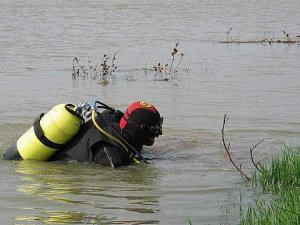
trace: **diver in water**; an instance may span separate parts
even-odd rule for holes
[[[82,124],[78,133],[60,149],[54,152],[46,161],[67,160],[75,160],[81,162],[90,162],[114,168],[130,165],[135,161],[141,160],[147,162],[140,153],[144,145],[149,146],[153,146],[155,138],[162,134],[162,127],[163,119],[154,105],[142,101],[138,101],[129,105],[124,113],[114,109],[102,103],[100,108],[106,109],[101,112],[92,113],[86,121]],[[3,156],[4,159],[12,160],[15,159],[22,159],[22,153],[20,156],[16,143],[7,149]]]

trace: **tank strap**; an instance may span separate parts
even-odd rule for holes
[[[41,119],[44,115],[44,113],[40,114],[33,122],[34,132],[39,141],[44,145],[50,148],[55,149],[61,149],[65,147],[65,144],[59,144],[55,143],[50,140],[45,136],[43,131],[41,127],[40,121]]]

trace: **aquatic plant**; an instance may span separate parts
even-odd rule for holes
[[[158,74],[162,75],[167,73],[168,64],[165,64],[163,67],[160,62],[155,66],[154,65],[154,69],[156,73],[157,74]]]
[[[115,58],[116,54],[116,52],[111,60],[111,65],[109,65],[108,61],[110,58],[109,56],[105,55],[103,56],[102,63],[100,65],[100,71],[102,72],[102,76],[105,76],[109,74],[109,75],[113,75],[112,74],[117,68],[117,66],[115,64],[116,56]]]
[[[227,36],[227,42],[229,42],[229,36],[232,30],[232,27],[226,32]]]
[[[113,57],[111,57],[105,54],[102,59],[96,63],[93,63],[89,58],[87,64],[81,64],[76,56],[73,60],[72,75],[74,81],[79,77],[85,79],[99,79],[99,83],[104,84],[108,84],[108,78],[112,77],[117,69],[117,67],[115,63],[116,59],[116,52]],[[171,56],[171,62],[165,64],[159,63],[151,68],[147,68],[147,63],[143,69],[147,75],[148,71],[155,72],[154,76],[154,80],[159,81],[167,81],[172,78],[175,78],[174,74],[178,72],[178,69],[182,62],[184,55],[183,53],[179,53],[178,47],[179,43],[176,43],[175,47],[172,49]],[[125,76],[127,80],[135,80],[130,74]],[[190,68],[186,68],[182,70],[188,73],[189,69]]]
[[[259,185],[262,187],[264,192],[276,192],[281,191],[284,189],[296,188],[300,188],[300,148],[292,150],[294,149],[285,145],[285,149],[283,151],[282,156],[278,157],[272,157],[271,164],[268,168],[265,164],[263,170],[258,172],[256,170],[253,174],[253,181],[256,186]]]
[[[299,212],[300,208],[300,148],[294,149],[285,145],[285,146],[280,157],[273,157],[269,166],[264,166],[262,172],[255,171],[253,175],[253,186],[262,188],[263,193],[271,193],[269,200],[267,202],[263,201],[257,201],[256,205],[249,207],[246,216],[241,220],[241,224],[299,224],[300,216]],[[265,194],[261,195],[265,197]]]
[[[266,158],[257,162],[255,162],[253,153],[255,148],[266,139],[263,139],[260,141],[249,150],[250,154],[250,158],[253,165],[256,170],[253,172],[252,176],[246,174],[242,169],[242,164],[238,165],[236,163],[233,159],[230,150],[230,142],[226,145],[225,136],[225,125],[228,120],[226,113],[223,119],[223,125],[221,131],[222,137],[222,141],[225,151],[225,153],[222,152],[224,157],[229,160],[229,161],[245,180],[248,181],[253,180],[253,184],[257,185],[261,185],[264,191],[274,191],[281,190],[286,187],[300,187],[300,148],[294,149],[285,145],[281,156],[277,157],[273,156],[271,159],[270,166],[268,166],[262,162],[266,160]]]
[[[223,155],[233,164],[236,169],[246,181],[252,181],[252,186],[258,189],[260,193],[255,201],[253,206],[249,206],[245,215],[241,217],[240,222],[243,225],[279,225],[283,224],[288,225],[300,224],[300,213],[299,215],[300,207],[300,147],[296,148],[289,147],[285,144],[281,156],[273,156],[268,165],[266,162],[262,163],[263,161],[255,162],[253,154],[253,151],[264,139],[259,142],[252,148],[250,148],[250,157],[255,169],[251,177],[242,171],[241,167],[236,164],[232,158],[230,150],[230,143],[226,144],[224,136],[225,130],[225,125],[228,119],[227,115],[224,115],[222,131],[222,140],[226,154]]]
[[[178,72],[178,68],[181,63],[184,56],[184,54],[182,53],[178,54],[180,55],[178,61],[176,58],[178,51],[178,47],[179,43],[176,43],[175,47],[172,49],[171,56],[172,56],[170,66],[169,68],[169,63],[163,64],[159,62],[156,66],[153,67],[155,72],[155,75],[160,75],[162,78],[158,80],[168,81],[170,76]],[[177,63],[174,69],[174,64],[176,60],[177,62]]]
[[[281,157],[273,157],[269,166],[264,166],[262,172],[254,171],[253,178],[253,186],[262,188],[263,193],[253,206],[248,207],[247,213],[241,220],[241,224],[244,225],[249,224],[258,225],[279,225],[283,224],[288,225],[300,224],[300,213],[299,215],[300,207],[300,148],[294,149],[285,145],[285,149],[284,149]]]
[[[241,40],[238,38],[234,38],[230,37],[230,34],[232,30],[232,28],[230,28],[226,33],[226,41],[218,41],[219,43],[232,44],[273,44],[277,43],[288,44],[300,44],[300,39],[299,41],[300,36],[298,35],[294,37],[296,38],[291,38],[290,34],[285,31],[283,31],[284,37],[281,39],[277,39],[265,37],[263,35],[263,37],[252,40]]]
[[[300,224],[300,213],[299,215],[300,207],[300,191],[297,187],[297,189],[293,189],[284,191],[279,194],[279,196],[274,196],[269,199],[265,199],[263,198],[257,201],[255,205],[249,207],[245,216],[241,220],[241,225],[283,225],[281,224],[287,225],[291,225]]]
[[[91,60],[88,60],[88,65],[86,65],[80,64],[78,59],[76,56],[73,60],[73,67],[72,76],[75,77],[81,77],[94,79],[99,78],[104,79],[108,76],[111,76],[116,71],[117,67],[115,64],[116,56],[116,52],[112,58],[112,59],[107,55],[105,54],[102,59],[102,60],[93,65]]]

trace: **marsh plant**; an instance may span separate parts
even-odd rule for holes
[[[73,69],[72,74],[73,78],[78,77],[94,79],[101,78],[99,79],[104,79],[108,77],[113,75],[117,68],[117,67],[115,63],[116,57],[116,52],[112,58],[109,56],[105,54],[102,59],[94,63],[90,60],[88,58],[88,62],[87,65],[82,64],[80,63],[78,58],[76,56],[73,60]]]
[[[229,37],[231,36],[229,36],[232,30],[232,28],[228,28],[230,29],[226,32],[227,36],[227,40],[226,38],[228,44],[229,41]]]
[[[255,206],[250,206],[248,209],[245,217],[241,219],[241,225],[296,225],[300,224],[300,214],[299,216],[300,208],[300,193],[299,189],[293,189],[280,192],[277,196],[272,199],[267,199],[261,198],[263,199],[258,200]]]
[[[285,149],[283,151],[281,156],[272,158],[270,166],[264,166],[262,171],[255,171],[253,174],[253,181],[256,186],[260,185],[263,189],[264,192],[278,192],[284,190],[282,189],[299,188],[300,190],[300,148],[296,149],[292,149],[292,148],[285,145]]]
[[[278,38],[276,39],[273,37],[265,37],[265,34],[263,37],[254,39],[255,40],[241,40],[238,38],[233,38],[231,35],[233,28],[230,28],[226,33],[226,41],[219,41],[219,43],[232,44],[274,44],[278,43],[287,44],[300,44],[300,36],[298,35],[297,35],[294,37],[293,37],[287,32],[283,30],[282,32],[283,36],[282,38]]]
[[[232,158],[230,150],[230,143],[225,143],[225,125],[229,118],[225,114],[224,116],[222,131],[222,140],[226,154],[224,154],[229,161],[233,164],[235,168],[247,182],[251,181],[254,188],[260,190],[256,200],[253,206],[249,206],[245,216],[242,216],[240,221],[242,225],[283,225],[281,224],[289,225],[300,224],[300,148],[292,148],[285,145],[281,155],[276,157],[272,157],[268,164],[265,160],[256,162],[254,160],[253,151],[264,139],[256,144],[253,148],[250,148],[250,157],[255,169],[251,177],[242,171],[242,165],[237,165]]]
[[[282,152],[282,156],[273,157],[271,160],[270,165],[265,165],[262,172],[255,171],[253,174],[253,186],[262,189],[262,193],[258,198],[255,205],[249,207],[244,218],[241,219],[241,224],[263,224],[261,225],[268,224],[276,225],[287,224],[287,225],[294,224],[300,224],[300,170],[300,148],[294,149],[285,145],[285,147]]]
[[[173,75],[178,72],[178,69],[181,63],[184,56],[184,54],[183,53],[179,53],[178,47],[179,43],[176,43],[175,47],[172,49],[171,56],[171,61],[170,63],[166,63],[164,64],[160,62],[155,66],[153,67],[155,72],[155,76],[159,76],[158,80],[163,80],[168,81],[171,77]]]
[[[77,80],[77,78],[86,79],[99,80],[100,83],[108,84],[108,80],[113,77],[117,69],[117,67],[115,63],[116,59],[116,52],[113,57],[111,57],[105,54],[102,59],[93,63],[89,58],[86,64],[81,63],[77,57],[73,58],[73,63],[72,74],[73,80]],[[159,62],[159,63],[151,68],[147,68],[147,62],[144,68],[146,76],[148,72],[154,72],[154,80],[159,81],[167,81],[170,79],[174,79],[175,77],[174,75],[177,73],[182,62],[184,55],[183,53],[179,53],[178,47],[179,43],[176,43],[175,47],[172,50],[170,54],[171,58],[169,62],[164,64]],[[131,74],[125,76],[125,80],[131,81],[137,79]],[[188,74],[189,68],[186,68],[182,70]]]

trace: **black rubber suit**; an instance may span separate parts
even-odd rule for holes
[[[144,144],[149,146],[154,143],[154,138],[161,134],[161,130],[162,120],[158,111],[152,112],[146,109],[134,107],[131,111],[129,106],[124,116],[119,110],[117,114],[112,112],[113,111],[106,110],[96,116],[96,121],[105,131],[118,137],[118,134],[123,139],[125,144],[128,148],[126,151],[120,144],[101,133],[97,128],[91,119],[83,124],[80,130],[72,140],[61,150],[56,151],[47,161],[66,160],[75,160],[81,162],[88,162],[100,164],[100,165],[115,168],[132,164],[135,152],[131,150],[131,146],[138,152],[140,152]],[[21,157],[18,153],[16,145],[13,145],[4,153],[3,158],[8,160],[17,159],[21,159]]]
[[[129,152],[116,142],[110,139],[104,135],[97,129],[92,120],[88,120],[87,122],[83,124],[78,134],[70,141],[65,149],[61,151],[57,151],[49,160],[51,161],[56,160],[61,160],[70,159],[75,160],[81,162],[91,162],[99,164],[104,166],[108,166],[114,168],[131,164],[134,155],[132,151]],[[96,118],[97,124],[101,124],[102,128],[112,134],[111,128],[121,136],[121,131],[118,123],[120,118],[116,118],[114,114],[109,111],[104,111],[106,112],[101,113],[102,119],[104,119],[108,126],[102,125],[98,115]],[[137,151],[141,151],[141,148],[138,148]]]

